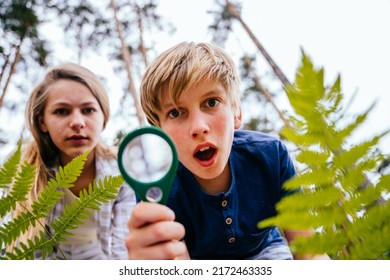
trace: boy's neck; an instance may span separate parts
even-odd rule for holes
[[[231,173],[229,165],[227,164],[225,168],[221,174],[217,177],[212,179],[204,179],[199,177],[195,175],[194,176],[199,184],[206,193],[211,194],[216,194],[228,191],[230,187],[231,181]]]

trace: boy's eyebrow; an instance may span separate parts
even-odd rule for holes
[[[169,102],[167,103],[162,103],[161,106],[161,110],[163,110],[169,107],[174,107],[174,103],[173,102]]]
[[[201,95],[202,99],[203,98],[217,94],[221,94],[221,91],[217,89],[212,89],[207,92]],[[171,107],[175,107],[175,106],[174,102],[169,101],[168,103],[162,104],[161,105],[162,108]],[[177,102],[177,105],[181,104],[179,103],[181,102]]]

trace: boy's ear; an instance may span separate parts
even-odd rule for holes
[[[45,133],[49,131],[48,130],[46,126],[43,121],[43,117],[41,116],[38,117],[39,124],[39,128],[40,126],[41,131]]]
[[[235,114],[234,119],[234,127],[235,129],[239,129],[241,127],[242,121],[242,115],[241,110]]]

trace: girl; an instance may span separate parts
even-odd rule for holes
[[[33,91],[28,101],[26,109],[26,117],[27,125],[33,136],[33,140],[24,150],[22,158],[36,167],[36,175],[35,182],[25,207],[29,207],[33,201],[37,199],[40,192],[57,170],[59,166],[64,166],[77,156],[90,149],[90,153],[81,174],[71,189],[64,189],[65,194],[52,210],[49,219],[45,222],[50,230],[50,222],[62,213],[65,205],[78,198],[80,192],[96,179],[101,179],[109,175],[118,175],[116,153],[101,143],[99,138],[109,118],[109,101],[103,86],[97,77],[90,70],[75,64],[67,64],[51,69]],[[128,234],[127,223],[132,209],[136,202],[134,192],[126,185],[122,185],[119,190],[117,198],[101,206],[99,211],[94,211],[84,223],[72,233],[76,235],[68,237],[66,241],[54,248],[53,258],[78,259],[127,259],[128,255],[124,240]],[[40,227],[30,229],[20,241],[24,242],[35,235]],[[24,208],[19,208],[12,214],[16,217]]]

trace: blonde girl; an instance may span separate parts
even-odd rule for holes
[[[26,121],[33,138],[31,142],[24,148],[23,159],[36,166],[36,175],[34,185],[25,205],[16,209],[13,214],[15,218],[25,207],[29,208],[36,199],[49,180],[57,171],[59,166],[64,166],[77,156],[90,149],[90,152],[82,173],[71,189],[64,189],[65,194],[60,202],[53,208],[47,221],[42,221],[50,228],[50,222],[62,213],[65,205],[78,198],[79,193],[96,179],[101,179],[109,175],[119,175],[115,152],[100,142],[100,135],[107,123],[110,114],[108,97],[101,82],[91,71],[77,64],[66,64],[50,69],[43,80],[35,88],[30,95],[26,108]],[[125,239],[128,234],[127,223],[132,209],[136,202],[134,192],[126,185],[122,185],[118,193],[117,198],[101,206],[100,211],[95,211],[85,223],[72,233],[76,234],[54,248],[53,258],[78,259],[127,259],[128,255],[125,245]],[[24,242],[38,233],[39,227],[30,229],[19,241]]]

